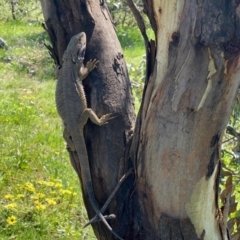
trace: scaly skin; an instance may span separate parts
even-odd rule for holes
[[[56,90],[56,103],[58,112],[63,121],[64,127],[63,135],[67,143],[68,151],[72,152],[76,151],[78,158],[71,157],[71,162],[78,175],[81,171],[81,176],[83,183],[83,185],[86,189],[92,206],[97,215],[113,235],[115,235],[118,239],[123,240],[117,233],[113,231],[111,227],[106,220],[97,206],[97,202],[94,195],[89,163],[87,151],[83,134],[83,128],[89,117],[92,122],[100,126],[107,124],[109,120],[113,118],[110,114],[103,115],[100,119],[95,114],[92,109],[88,108],[84,91],[81,81],[95,68],[98,62],[97,60],[90,60],[84,68],[83,62],[85,53],[86,41],[86,36],[84,32],[81,32],[71,38],[63,57],[63,65],[59,75]]]

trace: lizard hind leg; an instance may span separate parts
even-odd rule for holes
[[[90,118],[93,123],[99,126],[105,125],[108,124],[108,121],[114,118],[116,118],[111,114],[106,114],[99,118],[98,117],[91,108],[86,108],[82,113],[79,119],[79,126],[84,126],[89,118]]]

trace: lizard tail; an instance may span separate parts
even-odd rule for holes
[[[97,202],[95,198],[92,182],[91,178],[89,161],[88,158],[87,151],[83,134],[77,132],[71,131],[75,134],[72,134],[73,141],[77,152],[78,158],[78,162],[74,161],[75,166],[74,169],[81,169],[82,178],[87,190],[89,197],[90,202],[96,214],[102,221],[109,231],[116,237],[120,240],[125,240],[119,236],[112,228],[106,220],[97,206]]]

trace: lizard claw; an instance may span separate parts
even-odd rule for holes
[[[101,125],[109,124],[108,123],[108,121],[117,117],[112,115],[114,114],[109,113],[111,114],[106,114],[101,117],[100,119]]]

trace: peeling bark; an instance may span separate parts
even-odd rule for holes
[[[233,1],[180,1],[174,0],[166,1],[144,1],[146,13],[152,13],[149,17],[156,35],[156,61],[154,69],[149,79],[142,105],[142,110],[138,117],[142,123],[138,125],[139,136],[133,138],[133,146],[139,146],[132,150],[135,161],[137,174],[136,189],[134,199],[134,214],[138,213],[135,217],[135,235],[139,235],[139,239],[224,239],[216,215],[218,208],[218,187],[220,152],[221,139],[228,120],[239,83],[240,74],[239,69],[239,58],[238,45],[231,52],[230,48],[236,42],[238,30],[236,22],[238,18],[237,4]]]

